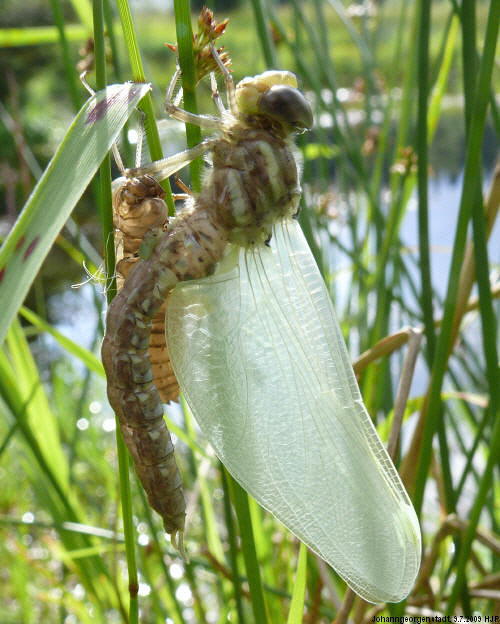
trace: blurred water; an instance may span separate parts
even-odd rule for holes
[[[432,282],[435,289],[442,299],[445,295],[449,269],[462,188],[463,172],[455,178],[444,172],[430,180],[429,189],[429,205],[430,237],[432,272]],[[412,250],[418,250],[418,226],[417,203],[415,194],[402,224],[400,233],[402,241]],[[489,260],[492,268],[500,266],[500,224],[497,220],[489,241]],[[486,175],[483,186],[483,191],[485,198],[490,186],[493,172],[491,169]]]

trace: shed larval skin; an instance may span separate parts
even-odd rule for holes
[[[154,178],[146,174],[138,177],[120,178],[113,184],[116,188],[113,194],[113,220],[115,228],[115,247],[117,282],[117,289],[121,289],[131,269],[139,259],[140,249],[148,233],[163,232],[166,228],[168,220],[168,209],[163,199],[165,192]],[[179,387],[171,365],[165,336],[166,301],[158,311],[152,321],[149,351],[154,383],[164,404],[179,398]]]

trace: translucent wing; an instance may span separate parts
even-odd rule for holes
[[[179,285],[170,296],[168,307],[168,344],[177,379],[200,426],[220,458],[238,482],[306,544],[332,566],[360,596],[371,602],[403,600],[413,585],[420,561],[420,533],[417,518],[397,473],[377,435],[364,406],[326,288],[297,222],[284,222],[275,227],[271,247],[248,251],[234,248],[212,277]]]

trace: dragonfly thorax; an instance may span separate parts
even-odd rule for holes
[[[270,236],[273,224],[282,219],[290,218],[296,214],[301,191],[298,176],[298,169],[291,144],[288,140],[281,138],[266,130],[245,127],[238,129],[233,128],[231,134],[217,142],[213,150],[213,169],[202,190],[198,202],[208,201],[215,209],[218,217],[229,233],[228,237],[230,241],[243,246],[263,244]]]

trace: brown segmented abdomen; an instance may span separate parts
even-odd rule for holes
[[[102,358],[108,382],[108,398],[119,419],[123,437],[134,460],[136,471],[147,494],[149,503],[162,517],[166,531],[174,537],[183,531],[185,516],[185,503],[182,491],[182,483],[174,457],[174,451],[169,432],[163,419],[163,409],[159,393],[153,380],[149,348],[153,321],[162,307],[168,294],[178,282],[208,275],[222,256],[228,235],[211,213],[198,206],[196,211],[177,218],[173,227],[161,235],[147,260],[140,260],[132,267],[119,293],[109,306],[106,333],[102,348]]]
[[[117,287],[120,290],[131,269],[139,259],[139,249],[147,233],[153,230],[165,230],[168,219],[167,207],[163,199],[164,195],[163,189],[153,177],[146,175],[125,179],[122,185],[113,193],[113,220],[115,228],[115,240]],[[154,382],[164,403],[177,400],[179,395],[179,387],[171,366],[165,335],[165,325],[166,303],[164,303],[153,318],[149,350]]]

